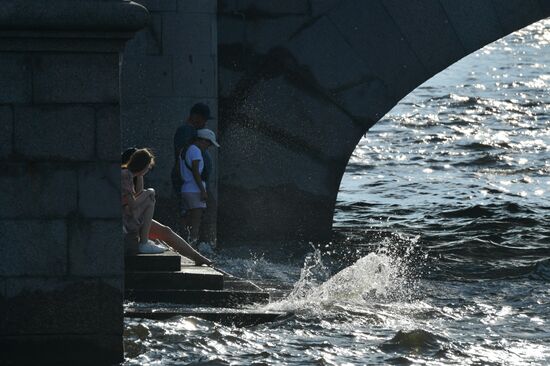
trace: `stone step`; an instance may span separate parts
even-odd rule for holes
[[[125,285],[126,289],[154,290],[167,290],[171,289],[178,290],[186,289],[189,290],[201,290],[205,289],[212,290],[222,290],[224,287],[224,279],[222,274],[208,267],[182,267],[180,271],[144,271],[126,272],[125,277]]]
[[[282,312],[261,312],[248,310],[228,309],[223,309],[219,311],[198,311],[187,309],[163,309],[147,310],[131,309],[125,311],[124,316],[128,318],[143,318],[155,320],[166,320],[177,316],[190,317],[194,317],[230,326],[252,326],[268,322],[279,321],[290,317],[294,314]]]
[[[260,292],[263,292],[264,290],[252,282],[248,280],[239,279],[232,277],[224,276],[224,290],[235,291]]]
[[[125,267],[126,271],[176,271],[180,270],[182,257],[178,254],[172,251],[167,251],[160,254],[139,254],[125,257]]]
[[[162,290],[130,289],[125,291],[125,299],[131,301],[150,303],[164,303],[194,305],[202,305],[220,307],[238,307],[243,305],[256,304],[264,304],[269,302],[269,293],[261,291],[241,291],[219,290]]]

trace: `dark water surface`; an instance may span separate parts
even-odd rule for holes
[[[217,259],[223,269],[287,292],[283,298],[256,309],[293,311],[296,315],[284,321],[247,328],[229,327],[194,318],[176,318],[167,322],[128,320],[126,324],[127,365],[360,365],[364,364],[483,365],[550,365],[550,19],[531,26],[490,45],[452,66],[411,93],[365,136],[356,149],[342,182],[335,215],[336,241],[322,245],[323,255],[315,246],[307,256],[282,260],[268,259],[245,250],[221,253]]]

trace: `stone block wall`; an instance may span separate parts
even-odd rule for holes
[[[121,103],[122,147],[151,147],[157,156],[156,168],[146,176],[146,185],[155,188],[158,196],[155,217],[164,223],[177,228],[179,215],[177,200],[171,186],[170,173],[174,163],[173,150],[173,137],[177,127],[186,121],[190,109],[196,102],[203,102],[210,106],[214,119],[208,122],[207,127],[217,132],[217,0],[135,0],[148,9],[151,14],[151,21],[147,28],[138,33],[126,46],[121,81],[122,98]],[[211,205],[208,214],[205,239],[215,240],[216,207]],[[215,169],[209,189],[215,199],[217,194],[217,151],[211,148]]]
[[[93,1],[56,1],[55,6],[45,1],[4,1],[0,10],[0,159],[0,237],[0,364],[113,364],[123,360],[123,252],[120,201],[120,168],[119,65],[124,44],[147,20],[146,9],[128,2],[109,1],[98,7]],[[64,19],[65,12],[74,18]]]

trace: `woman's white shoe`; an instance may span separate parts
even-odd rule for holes
[[[148,242],[139,244],[139,253],[144,254],[157,254],[162,253],[166,251],[166,249],[161,247],[157,245],[152,241],[148,239]]]

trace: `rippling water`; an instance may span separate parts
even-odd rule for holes
[[[230,327],[194,318],[176,318],[165,322],[128,320],[126,324],[127,364],[264,365],[282,364],[303,365],[419,364],[496,365],[550,365],[550,64],[550,20],[545,20],[493,43],[442,72],[411,93],[365,136],[356,149],[343,180],[337,205],[334,243],[313,246],[308,256],[283,260],[267,259],[258,254],[221,253],[217,261],[228,271],[257,280],[283,296],[269,304],[254,309],[294,311],[295,316],[280,322],[245,328]]]

